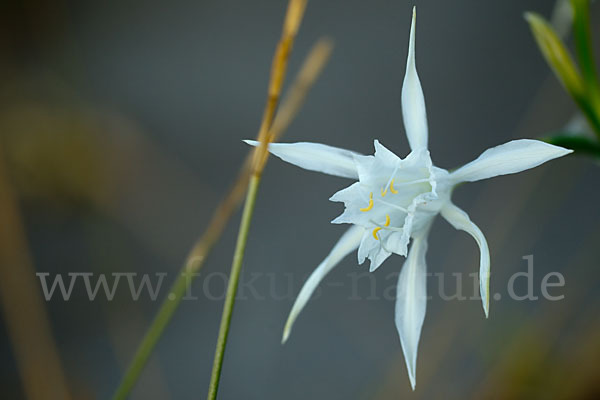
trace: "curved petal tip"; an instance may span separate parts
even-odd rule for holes
[[[282,337],[281,344],[284,345],[287,341],[289,337],[291,330],[293,322],[291,315],[286,322],[284,329],[284,331]]]

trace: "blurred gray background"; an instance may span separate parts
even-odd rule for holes
[[[272,55],[280,33],[286,1],[122,1],[7,1],[0,12],[0,135],[10,178],[17,194],[32,262],[37,271],[50,273],[89,272],[167,273],[159,299],[133,301],[124,284],[111,302],[102,297],[90,302],[82,285],[76,286],[69,302],[57,297],[45,304],[73,398],[108,398],[116,387],[141,338],[191,247],[230,185],[248,149],[240,140],[255,137],[263,110]],[[349,181],[304,171],[272,158],[267,167],[257,202],[241,282],[255,281],[236,304],[221,382],[220,399],[594,398],[600,391],[596,360],[600,354],[598,308],[598,214],[600,169],[588,159],[571,156],[521,174],[460,186],[453,197],[487,235],[492,257],[492,291],[503,298],[492,302],[489,319],[485,320],[479,301],[441,301],[435,279],[428,280],[432,293],[419,350],[416,392],[410,387],[394,322],[394,301],[386,297],[404,260],[394,255],[370,279],[352,253],[324,280],[317,298],[304,309],[286,346],[280,344],[282,329],[294,299],[306,277],[328,252],[345,228],[328,223],[343,210],[327,199]],[[516,138],[534,138],[562,128],[576,111],[541,57],[522,15],[532,9],[549,18],[553,1],[462,1],[418,1],[417,64],[426,98],[432,158],[442,168],[454,168],[477,157],[484,149]],[[336,41],[332,58],[282,141],[314,141],[371,154],[375,137],[402,157],[409,152],[399,105],[413,1],[310,1],[290,61],[288,82],[317,38],[327,34]],[[239,219],[236,214],[192,289],[201,299],[182,303],[131,397],[139,399],[198,398],[206,394],[222,307],[223,273],[228,275]],[[474,240],[440,220],[434,226],[427,257],[430,273],[445,273],[450,293],[454,274],[478,272],[479,252]],[[512,273],[527,270],[523,256],[533,254],[535,295],[546,272],[559,271],[566,279],[562,302],[508,300],[507,285]],[[3,319],[1,378],[6,398],[20,398],[24,395]],[[473,295],[472,280],[465,277],[464,292]],[[518,279],[517,292],[524,293],[526,284]],[[598,21],[598,6],[592,8],[593,21]]]

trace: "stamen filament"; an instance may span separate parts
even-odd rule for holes
[[[400,166],[400,161],[396,162],[396,165],[386,185],[385,189],[387,192],[388,187],[392,184],[393,184],[394,178],[393,178],[396,174]],[[393,191],[392,191],[392,193],[398,193]]]
[[[403,228],[402,227],[400,228],[390,226],[382,225],[373,220],[369,220],[369,222],[378,227],[385,230],[388,230],[396,232],[403,232]]]
[[[388,229],[393,231],[397,230],[401,231],[403,229],[393,228],[389,227],[390,223],[390,218],[388,214],[386,214],[386,220],[383,226],[371,220],[371,222],[377,226],[373,231],[372,233],[375,240],[379,240],[378,233],[381,229]]]
[[[388,252],[389,253],[393,253],[393,252],[387,249],[383,242],[384,241],[380,241],[380,244],[384,251]]]
[[[387,202],[383,200],[379,199],[375,200],[390,207],[398,209],[406,213],[408,213],[408,210],[400,206],[390,203]],[[361,210],[362,212],[362,209]]]
[[[420,183],[428,182],[429,180],[429,178],[421,178],[423,179],[419,179],[410,181],[401,182],[396,185],[398,186],[402,186],[415,184]]]
[[[384,249],[383,250],[389,253],[393,253],[392,251],[388,250],[386,246],[384,244],[383,240],[381,240],[380,241],[378,237],[378,231],[374,231],[373,234],[376,240],[378,240],[379,240],[380,246]],[[381,229],[380,227],[379,229]]]
[[[388,188],[394,194],[398,194],[398,190],[394,187],[395,179],[396,178],[394,178],[389,181],[388,185],[386,185],[385,189],[386,190],[382,189],[382,197],[384,197],[387,192]],[[423,178],[421,179],[420,179],[398,183],[397,182],[396,186],[403,186],[427,182],[429,181],[429,178]]]

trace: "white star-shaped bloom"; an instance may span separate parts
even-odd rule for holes
[[[345,211],[331,223],[351,225],[329,254],[310,276],[297,297],[284,329],[283,342],[287,340],[294,321],[324,276],[349,253],[358,248],[358,262],[362,264],[367,257],[370,261],[370,271],[375,271],[392,253],[407,257],[398,279],[395,318],[411,384],[414,390],[417,350],[426,308],[426,266],[425,257],[428,233],[435,217],[439,214],[457,229],[464,230],[476,240],[480,249],[480,292],[486,317],[489,310],[490,257],[486,240],[480,229],[470,220],[468,215],[451,202],[452,189],[460,183],[476,181],[500,175],[515,173],[535,167],[547,161],[569,154],[571,150],[534,140],[514,140],[485,151],[475,160],[451,172],[434,166],[427,148],[428,132],[424,97],[415,65],[415,36],[416,11],[413,12],[406,71],[402,91],[402,107],[404,123],[411,151],[403,160],[375,140],[375,154],[369,157],[355,152],[315,143],[269,144],[269,151],[283,160],[306,169],[356,180],[353,184],[333,195],[330,200],[344,203]],[[251,145],[257,146],[256,141],[245,141]]]

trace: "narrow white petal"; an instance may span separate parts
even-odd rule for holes
[[[306,304],[314,291],[324,277],[347,255],[358,247],[364,232],[364,228],[357,226],[353,226],[345,232],[329,254],[313,272],[305,283],[296,299],[289,316],[285,325],[283,336],[282,343],[286,342],[288,338],[295,320]]]
[[[353,157],[360,154],[351,151],[316,143],[299,142],[297,143],[269,143],[269,150],[272,154],[287,162],[308,170],[315,171],[337,176],[348,178],[358,179],[358,174]],[[259,142],[252,140],[244,140],[244,142],[252,146],[257,146]]]
[[[427,295],[426,290],[426,265],[425,256],[427,248],[427,232],[414,239],[407,258],[401,271],[398,282],[395,315],[395,322],[399,334],[411,385],[414,391],[416,383],[416,369],[417,351],[426,310]]]
[[[450,174],[454,182],[476,181],[500,175],[516,173],[535,167],[550,160],[569,154],[573,151],[537,140],[523,139],[511,141],[507,143],[491,148],[485,151],[475,160],[467,164]]]
[[[416,18],[416,7],[414,7],[410,33],[409,48],[406,69],[402,90],[402,110],[404,123],[408,140],[412,150],[427,148],[428,134],[428,130],[425,103],[424,96],[419,78],[417,73],[415,59],[415,40]]]
[[[457,229],[462,230],[468,233],[475,239],[479,246],[480,250],[480,293],[485,314],[487,319],[489,312],[489,295],[490,273],[490,256],[487,242],[482,232],[470,219],[466,212],[449,202],[441,211],[441,215],[453,226]]]

